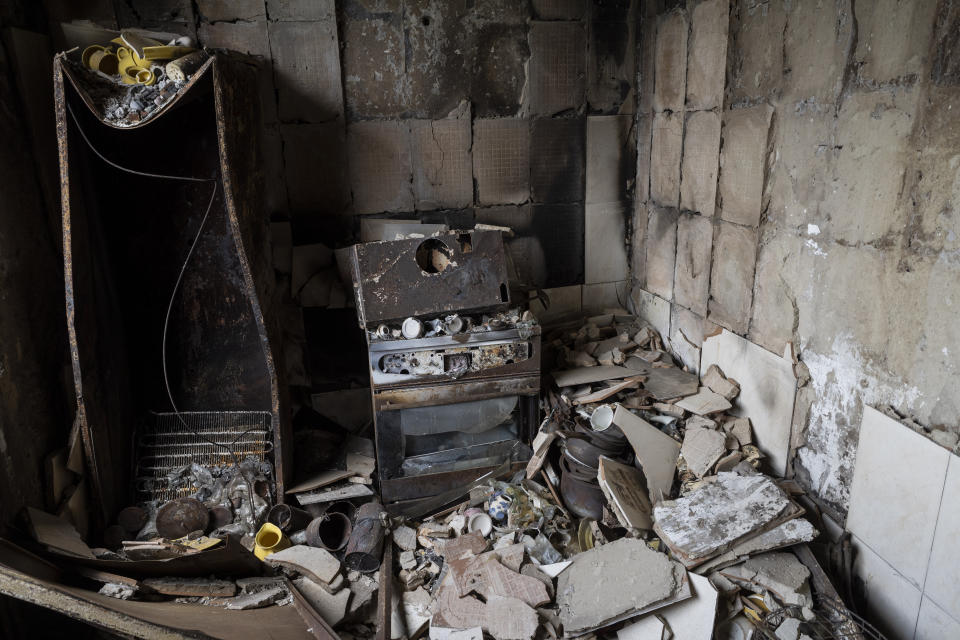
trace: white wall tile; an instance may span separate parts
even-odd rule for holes
[[[943,492],[943,500],[939,513],[924,589],[924,593],[945,609],[953,618],[960,619],[960,541],[960,509],[956,508],[955,498],[960,495],[960,459],[951,454]]]
[[[947,450],[905,426],[870,407],[864,407],[846,528],[862,540],[918,588],[923,586],[950,454]]]
[[[943,610],[925,594],[922,599],[914,640],[943,640],[960,638],[960,623]]]
[[[853,536],[853,543],[857,553],[853,573],[863,582],[867,603],[866,617],[880,628],[892,640],[913,638],[921,599],[921,591],[860,540]]]

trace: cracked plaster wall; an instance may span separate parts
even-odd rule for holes
[[[960,3],[948,0],[854,2],[850,0],[821,0],[817,2],[733,0],[726,24],[696,22],[703,3],[647,7],[639,50],[640,122],[661,112],[648,99],[676,69],[656,59],[657,35],[667,19],[683,23],[690,35],[685,80],[696,78],[695,56],[718,52],[719,42],[703,38],[701,32],[726,28],[723,104],[713,110],[722,117],[715,213],[689,210],[657,193],[665,180],[686,181],[688,150],[703,154],[702,138],[684,131],[682,170],[658,168],[657,137],[646,138],[640,125],[637,194],[651,192],[635,209],[632,272],[635,298],[642,305],[670,303],[670,338],[699,344],[704,334],[721,325],[778,354],[792,340],[811,376],[798,395],[793,437],[798,446],[792,472],[823,504],[842,517],[846,510],[863,405],[890,407],[911,426],[954,451],[960,429],[960,371],[956,365],[960,342],[956,308],[960,301],[960,120],[960,57],[955,38],[960,25]],[[713,238],[676,231],[676,215],[706,217],[714,228]],[[691,286],[693,271],[709,264],[709,286]],[[680,113],[692,111],[690,87]],[[656,247],[657,242],[675,243],[676,251]]]

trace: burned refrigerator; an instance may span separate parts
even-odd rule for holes
[[[359,323],[366,333],[380,486],[383,502],[396,508],[456,490],[496,470],[519,470],[532,454],[528,444],[539,417],[540,353],[540,328],[530,314],[511,308],[502,232],[478,230],[443,233],[432,236],[353,245],[339,253],[341,267],[353,282]]]

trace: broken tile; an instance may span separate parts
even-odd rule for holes
[[[411,591],[404,591],[401,596],[401,601],[407,637],[411,638],[420,636],[423,630],[430,622],[430,616],[429,608],[432,598],[429,592],[423,586]]]
[[[351,590],[343,589],[335,594],[331,594],[304,576],[293,581],[294,586],[313,607],[328,625],[332,627],[341,622],[346,615],[348,602],[351,596]]]
[[[635,162],[632,140],[630,134],[632,127],[632,116],[616,115],[614,116],[588,116],[586,122],[586,177],[585,198],[587,204],[607,203],[627,201],[629,184],[635,179]]]
[[[453,629],[467,629],[484,625],[485,620],[486,604],[471,596],[460,598],[452,573],[448,571],[441,582],[432,605],[433,616],[431,622],[431,634],[434,627]]]
[[[268,26],[275,80],[278,92],[278,109],[281,122],[323,122],[343,117],[343,96],[341,86],[340,57],[336,22],[331,20],[308,22],[270,22]]]
[[[715,569],[722,568],[735,563],[753,554],[778,549],[800,543],[813,541],[818,535],[817,529],[807,520],[803,518],[795,518],[757,536],[735,545],[728,551],[700,565],[696,569],[697,573],[704,575]]]
[[[628,262],[626,244],[626,219],[628,208],[628,203],[611,202],[603,204],[586,204],[585,209],[585,284],[624,281],[628,275]]]
[[[718,394],[705,387],[700,387],[697,393],[686,397],[675,404],[683,409],[699,415],[707,415],[726,411],[732,407],[731,403]]]
[[[665,624],[655,615],[647,615],[634,622],[630,623],[617,631],[617,636],[618,640],[664,640]]]
[[[772,591],[777,598],[786,604],[800,606],[813,607],[813,602],[809,582],[810,570],[800,562],[795,555],[789,552],[770,552],[749,557],[741,566],[740,575],[750,580],[751,583]],[[729,569],[723,573],[729,578],[734,569]]]
[[[770,478],[761,474],[742,476],[736,473],[720,473],[715,478],[677,500],[662,502],[654,507],[654,529],[676,557],[689,568],[698,565],[739,543],[773,528],[795,517],[800,511]]]
[[[577,110],[584,103],[585,85],[586,39],[582,25],[578,22],[547,22],[531,21],[529,35],[530,52],[528,78],[529,104],[530,114],[549,116],[567,110]]]
[[[465,118],[434,120],[409,120],[415,206],[416,210],[426,210],[468,207],[473,201],[472,163],[470,154],[471,142],[471,119]]]
[[[515,118],[503,118],[501,119],[475,119],[474,124],[473,173],[476,184],[478,201],[482,204],[519,204],[529,200],[529,121]]]
[[[693,8],[690,19],[691,25],[686,81],[686,105],[688,109],[709,110],[721,107],[725,82],[729,17],[729,2],[725,0],[708,0],[698,4]]]
[[[583,201],[584,194],[585,118],[540,118],[533,120],[531,128],[530,173],[531,198],[534,202],[555,203]]]
[[[770,105],[764,105],[725,112],[723,118],[723,141],[720,163],[719,187],[721,203],[720,215],[723,220],[757,228],[760,221],[767,149],[767,142],[773,109]]]
[[[353,194],[353,211],[358,214],[413,210],[414,206],[411,184],[412,179],[410,154],[409,131],[405,122],[395,121],[363,121],[351,123],[347,128],[347,149],[350,183]]]
[[[519,599],[494,595],[488,598],[483,627],[497,640],[532,640],[537,631],[539,624],[539,619],[535,610]]]
[[[331,583],[340,570],[340,562],[329,552],[323,549],[301,545],[296,545],[270,555],[265,560],[268,564],[279,565],[299,572],[318,582]]]
[[[699,477],[703,477],[709,473],[715,464],[726,452],[725,437],[722,432],[700,427],[687,427],[685,434],[681,452],[690,470]]]
[[[476,555],[481,553],[486,550],[488,544],[486,540],[480,532],[476,531],[455,538],[447,539],[436,539],[434,542],[434,548],[436,552],[448,560],[459,558],[465,555]]]
[[[676,464],[680,451],[680,445],[675,440],[624,407],[618,406],[614,414],[613,424],[617,425],[627,438],[639,461],[645,478],[651,502],[655,504],[665,496],[670,495],[675,473]]]
[[[708,304],[708,319],[733,331],[742,334],[747,331],[751,308],[758,235],[756,230],[725,222],[718,227],[714,242],[713,260],[710,279],[710,298]]]
[[[683,113],[657,113],[654,117],[652,127],[650,181],[650,199],[657,204],[668,207],[677,207],[679,203],[683,136]]]
[[[415,551],[417,547],[417,535],[415,530],[409,527],[401,525],[394,529],[392,535],[393,542],[402,550],[407,551]]]
[[[648,220],[646,254],[646,277],[645,290],[667,301],[672,300],[675,272],[677,228],[678,218],[676,210],[657,207],[650,207],[648,211]],[[666,328],[669,329],[669,305],[666,305]],[[661,331],[661,335],[669,335],[669,330]]]
[[[694,597],[662,609],[657,612],[657,616],[666,621],[676,640],[712,640],[718,601],[718,593],[708,579],[694,574],[690,575]],[[630,633],[631,625],[623,629],[618,635],[618,640],[639,640],[642,636]]]
[[[637,375],[637,371],[621,366],[593,366],[589,367],[583,367],[562,371],[556,371],[551,374],[558,387],[572,387],[610,380],[617,380]]]
[[[713,216],[715,209],[721,134],[721,123],[719,115],[711,111],[702,111],[688,114],[684,128],[683,152],[680,185],[680,209],[694,211],[708,217]]]
[[[786,470],[794,403],[797,383],[791,359],[780,357],[728,331],[724,331],[705,339],[702,350],[701,367],[705,370],[715,363],[728,376],[740,384],[740,392],[730,413],[743,417],[749,417],[753,427],[753,439],[762,452],[767,456],[766,461],[775,474],[782,476]]]
[[[675,10],[658,17],[654,62],[655,66],[655,86],[653,100],[654,109],[659,112],[667,110],[679,112],[683,109],[685,98],[685,86],[687,66],[687,45],[688,27],[685,13],[681,10]]]
[[[725,377],[721,369],[715,364],[711,364],[701,376],[702,384],[712,391],[722,396],[729,401],[733,401],[740,392],[739,384],[734,380],[729,379]]]
[[[620,524],[627,528],[646,530],[652,529],[652,505],[649,497],[646,480],[642,471],[635,467],[622,464],[604,456],[600,456],[597,476],[599,484],[610,507]]]
[[[685,573],[681,565],[669,559],[666,555],[652,550],[642,540],[624,538],[591,549],[573,557],[571,566],[558,577],[556,602],[559,608],[559,615],[566,634],[578,635],[669,602],[677,595],[685,578]]]
[[[464,597],[473,592],[478,594],[488,602],[492,596],[515,598],[532,607],[536,607],[550,602],[550,597],[542,581],[521,574],[504,566],[492,552],[472,558],[463,558],[450,561],[449,566],[460,596]]]
[[[706,315],[709,296],[709,291],[713,229],[710,220],[699,215],[681,214],[678,219],[676,258],[673,291],[675,301],[680,305],[700,315]]]

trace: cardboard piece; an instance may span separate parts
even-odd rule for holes
[[[650,501],[645,479],[642,472],[634,467],[619,463],[605,456],[599,456],[598,480],[601,488],[612,510],[620,523],[627,528],[648,530],[652,528],[652,505]]]
[[[706,337],[703,344],[701,356],[701,370],[705,371],[712,364],[717,364],[727,377],[735,379],[740,384],[740,393],[729,413],[750,418],[753,426],[753,438],[758,447],[768,457],[766,461],[773,473],[782,476],[786,471],[794,404],[796,393],[796,378],[793,372],[792,346],[788,345],[784,357],[780,357],[726,330],[722,330],[719,334]]]
[[[618,405],[614,414],[613,423],[621,429],[633,448],[642,468],[646,481],[651,503],[656,503],[664,496],[670,496],[677,462],[681,446],[675,440],[627,409]]]

